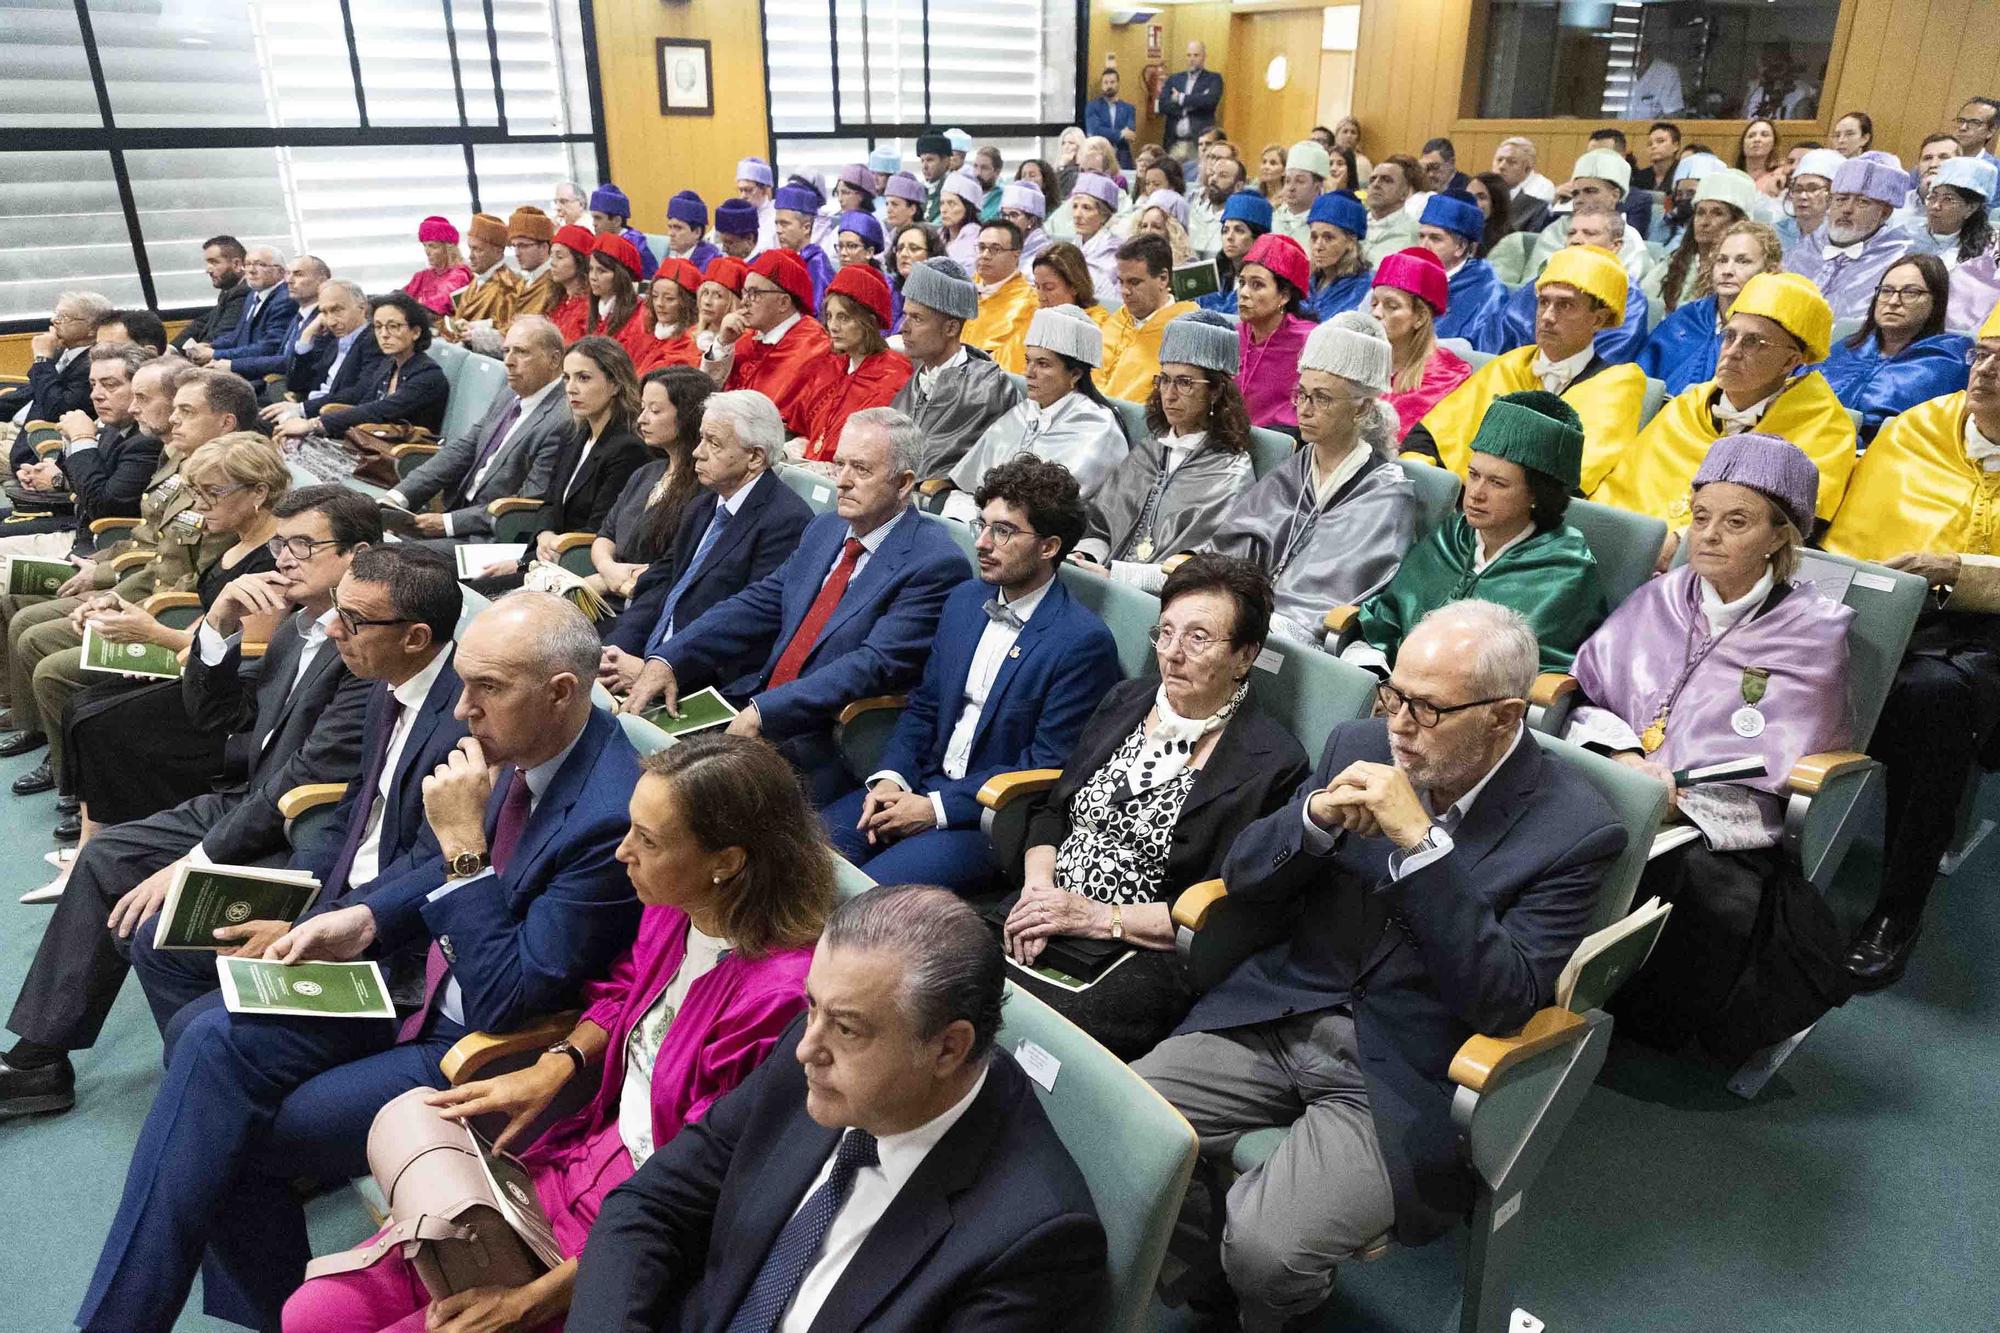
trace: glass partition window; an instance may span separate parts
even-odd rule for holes
[[[1478,113],[1483,118],[1737,119],[1758,116],[1778,121],[1816,118],[1841,0],[1487,0]]]

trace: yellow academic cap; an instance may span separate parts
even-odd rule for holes
[[[1573,246],[1559,248],[1549,260],[1537,280],[1537,289],[1546,284],[1559,283],[1571,286],[1599,300],[1611,310],[1617,323],[1622,324],[1625,318],[1628,278],[1622,264],[1607,251],[1593,246]]]
[[[1833,315],[1830,306],[1811,280],[1795,272],[1756,274],[1744,285],[1729,312],[1731,316],[1745,314],[1761,316],[1776,322],[1803,344],[1807,361],[1816,363],[1825,359],[1830,349]]]
[[[1982,340],[2000,337],[2000,304],[1996,304],[1977,331],[1976,340]]]

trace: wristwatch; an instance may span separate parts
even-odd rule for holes
[[[1122,922],[1122,904],[1114,904],[1111,913],[1110,938],[1115,941],[1122,941],[1124,933]]]
[[[479,874],[488,868],[490,863],[486,852],[463,852],[448,858],[446,863],[448,878],[455,879],[465,879]]]
[[[585,1072],[587,1062],[582,1051],[566,1038],[547,1047],[544,1054],[560,1053],[568,1056],[574,1062],[574,1073],[579,1076]]]

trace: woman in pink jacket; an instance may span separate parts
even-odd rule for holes
[[[568,1262],[525,1287],[479,1287],[439,1301],[435,1310],[413,1267],[393,1250],[368,1268],[308,1280],[285,1306],[286,1333],[419,1333],[429,1328],[562,1328],[579,1255],[603,1199],[650,1155],[750,1074],[805,1005],[804,984],[814,942],[834,900],[834,863],[817,819],[788,763],[765,742],[708,732],[648,757],[630,802],[631,826],[617,852],[645,909],[635,944],[604,979],[586,987],[584,1014],[568,1038],[527,1069],[445,1090],[429,1099],[446,1118],[505,1117],[497,1147],[509,1149],[571,1081],[590,1072],[599,1080],[593,1097],[519,1153]]]
[[[415,273],[403,290],[437,314],[452,313],[454,293],[471,285],[475,276],[459,250],[460,233],[450,221],[440,216],[424,218],[419,227],[418,237],[425,251],[426,266]]]

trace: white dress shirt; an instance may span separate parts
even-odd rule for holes
[[[818,1258],[807,1271],[777,1327],[777,1333],[807,1333],[826,1300],[876,1224],[930,1152],[967,1111],[985,1084],[988,1071],[983,1070],[971,1090],[948,1110],[915,1129],[877,1139],[877,1166],[857,1168],[849,1194],[829,1227]],[[798,1202],[801,1207],[830,1175],[835,1153],[830,1151],[820,1170]]]
[[[775,345],[804,317],[796,311],[770,330],[755,332],[749,335],[765,345]],[[736,343],[725,346],[718,341],[710,344],[704,351],[704,360],[712,366],[721,367],[733,363]]]
[[[1571,385],[1587,366],[1595,354],[1594,344],[1587,342],[1583,349],[1569,357],[1559,361],[1551,361],[1538,346],[1530,368],[1545,391],[1560,395]]]
[[[1429,790],[1418,790],[1419,800],[1433,821],[1428,846],[1412,851],[1398,849],[1388,857],[1388,869],[1391,880],[1396,881],[1448,855],[1455,847],[1450,833],[1460,825],[1494,775],[1512,756],[1525,739],[1525,726],[1518,724],[1513,741],[1497,762],[1466,792],[1445,811],[1435,810]],[[1324,857],[1339,845],[1340,837],[1321,828],[1312,818],[1309,801],[1302,806],[1305,833],[1303,843],[1307,852]]]
[[[356,852],[348,877],[349,885],[367,884],[376,878],[380,869],[380,838],[389,795],[402,764],[403,753],[412,730],[414,721],[431,688],[450,660],[454,644],[447,642],[424,669],[390,691],[398,710],[391,730],[385,758],[368,811],[362,840]]]
[[[849,576],[849,587],[859,577],[873,555],[886,539],[889,532],[901,515],[901,511],[865,535],[856,533],[850,524],[849,537],[861,541],[863,550]],[[822,588],[832,575],[832,571],[839,563],[838,552],[822,581]]]
[[[321,616],[306,625],[302,633],[302,642],[291,686],[294,691],[314,663],[322,649],[332,650],[327,631],[337,613],[330,607]],[[211,667],[219,665],[230,647],[241,642],[241,628],[226,639],[208,625],[205,618],[196,630],[196,649],[204,665]],[[191,856],[194,864],[208,864],[206,850],[198,845],[194,850],[199,859]],[[269,740],[269,734],[256,738],[258,754]]]
[[[466,485],[466,494],[475,494],[492,468],[507,451],[512,442],[548,396],[562,386],[564,380],[559,376],[520,401],[520,409],[507,432],[482,462],[478,462]],[[398,507],[409,509],[408,500],[398,489],[389,492]],[[452,514],[446,512],[443,516],[445,535],[455,536]]]
[[[624,1049],[625,1073],[620,1092],[617,1127],[636,1170],[655,1152],[653,1117],[652,1086],[657,1057],[679,1008],[683,1006],[693,984],[712,969],[728,953],[728,941],[701,932],[689,924],[684,959],[630,1032]]]
[[[1964,422],[1964,445],[1969,460],[1986,472],[2000,471],[2000,443],[1988,439],[1979,429],[1969,411]]]

